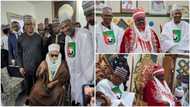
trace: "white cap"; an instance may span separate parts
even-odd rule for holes
[[[112,8],[108,6],[104,6],[102,9],[102,13],[111,13],[112,12]]]
[[[175,88],[175,93],[174,93],[176,97],[183,97],[184,93],[183,87],[179,87]]]
[[[49,52],[52,51],[56,51],[60,52],[60,48],[59,44],[56,44],[54,43],[48,46],[48,50]]]
[[[172,7],[171,11],[174,12],[177,10],[182,10],[182,7],[180,5],[174,4]]]

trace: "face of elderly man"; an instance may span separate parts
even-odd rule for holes
[[[26,33],[30,34],[29,35],[33,33],[34,32],[34,28],[35,24],[31,21],[30,21],[28,22],[27,22],[24,24]]]
[[[124,82],[126,81],[126,80],[122,78],[118,75],[114,74],[112,74],[112,80],[113,84],[118,85],[119,85]]]
[[[181,20],[182,15],[181,10],[175,10],[174,12],[173,10],[173,14],[174,22],[175,24],[179,24]]]
[[[104,7],[106,8],[103,8],[102,15],[103,23],[106,25],[110,25],[112,20],[113,15],[112,14],[112,9],[108,7]]]
[[[90,25],[94,25],[95,21],[94,20],[94,13],[89,14],[91,15],[86,16],[87,21]]]
[[[59,52],[57,51],[50,51],[49,53],[49,57],[52,62],[55,63],[58,59]]]
[[[57,34],[57,32],[58,34],[60,29],[59,28],[59,23],[54,23],[53,25],[52,23],[52,28],[53,32]]]
[[[18,22],[14,21],[13,23],[12,21],[12,29],[17,32],[20,30],[20,26]]]
[[[73,29],[74,29],[70,20],[65,20],[67,21],[62,22],[61,27],[61,32],[62,32],[66,35],[71,35],[73,31]]]
[[[39,25],[38,23],[38,30],[39,34],[44,34],[44,26],[41,22]]]
[[[135,20],[135,24],[139,31],[144,31],[145,29],[145,18],[143,17],[140,18]]]

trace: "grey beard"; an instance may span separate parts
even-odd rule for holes
[[[26,33],[30,36],[32,36],[34,33],[35,32],[29,33],[30,32]]]
[[[72,36],[73,36],[75,30],[76,29],[72,28],[68,30],[70,31],[67,32],[67,35]]]

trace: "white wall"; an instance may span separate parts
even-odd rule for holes
[[[34,18],[35,16],[34,6],[30,3],[26,1],[21,1],[23,2],[19,1],[1,1],[1,24],[8,24],[7,13],[8,12],[14,13],[18,15],[22,15],[29,14],[33,16]]]
[[[47,18],[45,17],[52,19],[52,9],[51,5],[52,7],[51,1],[1,1],[1,24],[8,24],[7,16],[7,12],[9,12],[14,13],[18,15],[22,15],[22,16],[27,14],[28,15],[32,15],[34,19],[36,22],[37,23],[43,22],[44,18]]]
[[[37,1],[33,3],[35,9],[36,21],[38,23],[43,23],[44,22],[44,18],[46,18],[46,17],[50,19],[51,22],[53,16],[52,11],[52,2],[48,1],[42,1],[44,2],[40,1],[40,2]]]

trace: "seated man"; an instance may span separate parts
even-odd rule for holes
[[[152,52],[159,53],[160,51],[160,42],[158,37],[154,30],[149,27],[146,19],[145,12],[144,10],[138,9],[134,12],[134,13],[132,17],[134,22],[134,24],[132,28],[130,28],[126,29],[125,33],[121,43],[120,49],[120,53],[152,53]]]
[[[129,70],[128,64],[121,61],[120,58],[118,61],[118,58],[113,58],[113,59],[110,63],[111,66],[113,70],[110,78],[108,79],[103,79],[100,81],[98,83],[96,88],[97,92],[96,91],[97,99],[97,105],[100,106],[100,105],[107,106],[113,105],[114,106],[122,105],[126,105],[125,100],[122,99],[125,93],[124,88],[123,82],[124,83],[127,79],[128,81],[129,73],[130,73]]]
[[[161,66],[157,65],[159,66],[155,67],[153,73],[152,72],[153,78],[148,81],[147,82],[145,85],[144,90],[144,94],[143,96],[144,100],[148,105],[149,106],[175,106],[175,100],[174,102],[175,97],[172,95],[171,91],[166,82],[164,79],[164,70]]]
[[[69,76],[68,70],[66,68],[66,64],[62,62],[61,57],[60,50],[60,46],[57,44],[50,44],[48,48],[49,51],[47,55],[45,60],[41,62],[40,66],[38,68],[36,73],[36,77],[37,79],[35,84],[33,87],[29,97],[28,100],[29,105],[36,106],[48,105],[49,106],[57,106],[64,105],[64,95],[65,91],[64,87],[64,83],[68,80]]]
[[[173,5],[171,14],[172,18],[172,20],[168,22],[163,26],[163,30],[161,34],[161,47],[162,52],[173,53],[188,53],[190,48],[189,45],[189,36],[190,38],[189,29],[189,24],[181,19],[182,17],[182,9],[181,7],[177,5]]]

